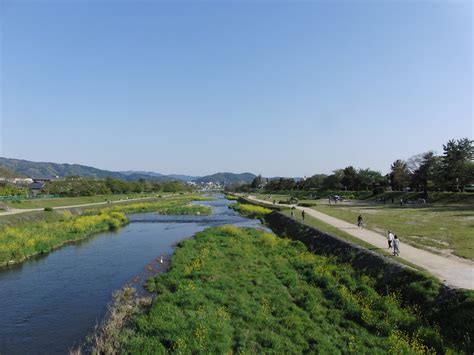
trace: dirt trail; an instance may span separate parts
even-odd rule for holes
[[[445,257],[428,252],[403,243],[401,239],[400,252],[399,257],[413,264],[421,267],[428,271],[438,278],[446,284],[457,288],[474,289],[474,262],[456,257]],[[365,229],[360,229],[355,225],[333,217],[310,208],[297,206],[291,206],[296,208],[315,218],[333,226],[355,237],[373,245],[378,248],[387,249],[387,240],[384,235]],[[249,199],[266,204],[271,205],[272,203],[249,196]],[[279,205],[289,207],[290,205]]]
[[[51,207],[55,210],[86,207],[91,206],[105,205],[110,204],[110,205],[120,203],[143,200],[153,198],[155,197],[143,197],[141,198],[136,198],[130,199],[118,200],[107,202],[100,202],[84,204],[64,206]],[[7,211],[0,212],[0,217],[10,215],[25,213],[39,211],[44,211],[44,208],[34,208],[30,209],[11,209]],[[162,197],[167,197],[166,195]]]

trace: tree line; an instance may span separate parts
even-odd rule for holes
[[[261,189],[267,192],[298,190],[308,190],[321,192],[328,191],[371,191],[375,194],[389,190],[398,191],[407,189],[424,192],[426,194],[430,191],[463,191],[466,185],[474,184],[474,141],[466,138],[456,140],[452,139],[443,145],[443,155],[437,155],[432,151],[418,154],[407,160],[398,159],[391,164],[389,173],[385,175],[370,169],[357,169],[351,166],[341,169],[334,170],[332,174],[316,174],[308,178],[298,180],[291,178],[268,179],[258,175],[250,184],[240,186],[235,189],[243,192]]]
[[[108,178],[101,180],[91,178],[71,176],[59,181],[51,181],[47,183],[43,189],[43,193],[70,197],[112,194],[143,193],[171,193],[185,191],[191,191],[192,188],[180,181],[169,181],[161,182],[142,179],[135,181],[125,181],[108,177]]]

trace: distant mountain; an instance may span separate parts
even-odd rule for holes
[[[210,183],[208,182],[218,183],[222,185],[228,185],[236,183],[250,183],[257,176],[251,173],[243,173],[239,174],[224,172],[223,172],[201,177],[194,180],[193,181],[197,183]]]
[[[154,172],[142,171],[120,171],[120,173],[127,175],[132,175],[137,174],[142,175],[146,175],[154,177],[161,177],[165,176],[165,175],[158,173]]]
[[[128,175],[137,174],[148,175],[154,177],[167,177],[173,180],[180,180],[186,182],[190,182],[200,177],[198,176],[193,176],[176,174],[172,174],[166,175],[154,172],[142,171],[122,171],[121,173]]]
[[[167,176],[174,179],[181,180],[186,182],[190,182],[195,180],[201,177],[197,176],[182,175],[178,174],[168,174],[170,175],[165,175]]]
[[[141,178],[148,180],[163,181],[173,180],[171,178],[157,174],[157,176],[135,172],[131,172],[128,174],[121,172],[116,172],[98,169],[93,167],[75,164],[62,164],[47,162],[35,162],[24,160],[4,158],[0,157],[0,165],[5,167],[13,172],[33,178],[44,178],[51,179],[56,177],[79,176],[97,178],[104,178],[108,177],[130,181],[137,180]]]
[[[24,176],[25,175],[16,172],[4,166],[0,165],[0,178],[23,178]]]

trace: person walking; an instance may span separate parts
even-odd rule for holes
[[[400,241],[397,236],[398,235],[394,235],[393,244],[393,255],[395,256],[399,256],[400,252],[399,245],[400,245]]]
[[[391,249],[392,247],[392,243],[394,238],[394,234],[389,230],[388,231],[387,239],[388,241],[388,248]]]
[[[358,227],[362,228],[363,226],[363,219],[361,215],[359,215],[357,219],[357,223]]]
[[[305,220],[305,212],[306,211],[302,210],[302,220]]]
[[[291,216],[293,219],[294,215],[294,212],[292,207],[291,212]]]

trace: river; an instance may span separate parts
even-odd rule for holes
[[[253,220],[242,217],[227,207],[231,202],[219,195],[214,201],[198,202],[214,208],[211,216],[166,216],[155,213],[134,214],[129,216],[130,224],[116,232],[102,233],[74,244],[65,246],[47,255],[33,258],[19,265],[0,269],[0,354],[64,354],[83,342],[86,336],[91,333],[104,316],[113,292],[130,283],[139,285],[154,272],[159,271],[161,264],[151,262],[162,255],[166,258],[172,253],[174,244],[208,227],[229,224],[233,224],[242,227],[263,227],[258,220]]]

